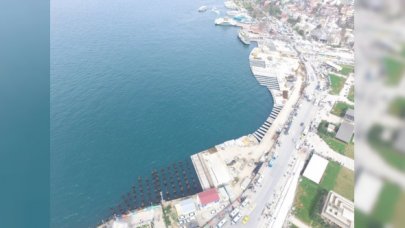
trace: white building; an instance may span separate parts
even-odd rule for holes
[[[191,213],[195,212],[197,210],[195,204],[194,200],[191,198],[189,198],[181,201],[175,205],[176,210],[178,215],[189,215]]]
[[[326,200],[322,211],[321,216],[328,221],[337,225],[343,228],[350,228],[354,227],[354,203],[351,201],[336,193],[337,192],[330,191]]]
[[[316,154],[313,154],[303,174],[303,176],[309,179],[318,184],[322,178],[323,174],[325,171],[329,161],[322,157]]]

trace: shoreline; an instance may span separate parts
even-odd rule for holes
[[[245,190],[236,185],[246,180],[253,181],[252,173],[256,168],[260,168],[271,155],[272,149],[283,126],[290,116],[289,111],[295,104],[295,98],[299,99],[299,94],[303,81],[297,78],[290,91],[280,89],[287,88],[284,83],[280,83],[282,76],[274,75],[273,70],[269,73],[266,58],[256,58],[262,54],[267,54],[269,47],[261,42],[265,35],[253,34],[249,32],[255,40],[257,47],[253,48],[249,55],[249,64],[252,75],[260,85],[267,88],[273,100],[273,105],[272,110],[263,124],[254,132],[240,137],[236,139],[232,139],[190,156],[195,171],[203,191],[214,188],[217,189],[227,185],[232,185],[228,191],[234,191],[234,197],[228,197],[231,202],[238,201]],[[106,222],[97,227],[110,227],[116,221],[137,216],[143,218],[147,214],[152,214],[148,218],[155,222],[163,222],[159,218],[164,216],[164,209],[165,205],[173,205],[185,198],[197,198],[197,194],[194,194],[167,201],[162,200],[159,204],[133,210],[126,214],[119,216],[115,215]],[[237,158],[243,160],[248,153],[250,159],[249,162],[245,161],[244,167],[241,172],[235,175],[227,174],[227,166]],[[136,225],[141,225],[148,220],[140,219]],[[300,70],[297,60],[296,74]],[[283,91],[287,91],[287,97],[283,97]],[[245,28],[244,25],[237,27]],[[292,58],[294,54],[289,53]],[[256,162],[260,164],[255,167]],[[275,53],[279,50],[273,50]],[[289,96],[294,93],[295,96]],[[285,106],[289,106],[286,110]]]

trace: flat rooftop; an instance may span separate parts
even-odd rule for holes
[[[350,228],[354,227],[354,203],[333,191],[330,191],[324,205],[321,215],[323,217],[342,228]]]
[[[354,130],[354,125],[350,124],[346,122],[343,122],[340,126],[338,131],[335,137],[340,140],[344,142],[349,143],[351,140]]]
[[[325,171],[329,161],[326,159],[316,154],[313,154],[303,174],[303,176],[309,179],[318,184],[322,178],[323,174]]]

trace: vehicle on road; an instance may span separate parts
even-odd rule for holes
[[[308,134],[309,130],[309,126],[305,127],[305,128],[302,134],[304,136],[306,136]]]
[[[230,215],[232,218],[239,214],[239,210],[240,209],[236,208],[230,213]]]
[[[268,165],[270,168],[273,167],[276,159],[274,158],[273,158],[269,161]]]
[[[257,183],[260,184],[261,184],[263,180],[263,176],[259,174],[259,178],[257,179]]]
[[[301,141],[299,139],[296,143],[295,149],[298,150],[299,149],[301,145]]]
[[[236,224],[241,218],[242,217],[239,213],[233,218],[232,223],[232,224]]]
[[[220,228],[227,222],[227,218],[226,217],[222,219],[216,226],[216,228]]]
[[[247,215],[245,216],[244,217],[242,221],[243,224],[246,224],[250,219],[251,218]]]
[[[250,202],[248,198],[246,198],[242,203],[241,205],[243,208],[249,205]]]

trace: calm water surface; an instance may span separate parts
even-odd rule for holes
[[[250,72],[248,58],[251,47],[243,46],[237,38],[237,29],[214,26],[214,19],[218,16],[213,12],[198,13],[197,8],[203,5],[222,7],[222,1],[152,0],[52,0],[51,25],[51,219],[51,227],[93,227],[109,214],[109,208],[117,204],[122,193],[127,192],[138,176],[149,174],[151,170],[188,157],[192,154],[228,140],[254,132],[263,122],[272,109],[272,99],[265,87],[260,87]]]

